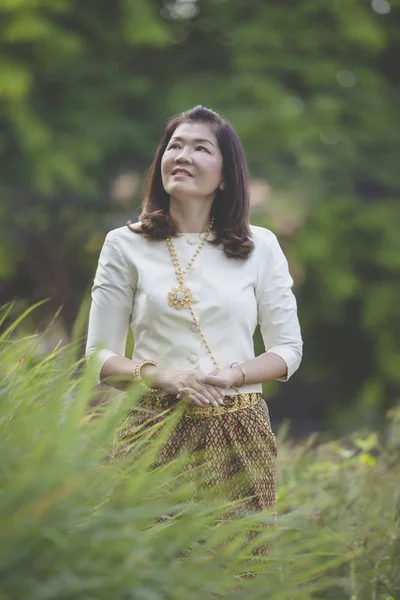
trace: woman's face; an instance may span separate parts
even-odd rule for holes
[[[187,198],[205,198],[214,197],[222,181],[223,158],[215,135],[211,127],[202,123],[183,123],[176,128],[162,157],[161,168],[162,181],[165,191],[172,197],[183,200]]]

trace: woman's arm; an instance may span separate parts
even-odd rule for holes
[[[265,347],[265,354],[272,354],[271,364],[276,364],[276,356],[280,358],[286,365],[286,371],[275,378],[268,375],[274,370],[263,355],[259,357],[262,368],[267,377],[262,381],[267,381],[271,379],[277,379],[281,381],[287,381],[298,368],[301,362],[303,345],[297,311],[297,305],[295,297],[292,291],[293,280],[289,272],[287,260],[280,246],[276,237],[272,232],[265,230],[264,249],[260,256],[260,260],[257,285],[255,290],[258,310],[258,320]]]
[[[246,380],[246,384],[256,384],[279,379],[287,378],[287,365],[283,359],[275,353],[269,352],[265,352],[254,359],[242,363],[241,366],[245,374]],[[234,372],[235,376],[235,381],[234,385],[241,385],[243,378],[242,370],[235,364],[230,370]]]
[[[115,355],[106,360],[101,369],[99,378],[101,383],[114,387],[121,390],[126,390],[134,383],[133,374],[136,364],[131,360],[123,356]]]
[[[119,366],[122,362],[125,370],[121,372],[117,369],[115,373],[116,376],[127,374],[132,362],[124,358],[126,341],[129,327],[137,281],[137,275],[135,270],[132,266],[128,266],[116,239],[116,231],[111,231],[106,238],[101,251],[92,289],[92,300],[89,317],[87,341],[85,356],[93,360],[96,382],[100,383],[104,378],[113,375],[110,371],[116,362]]]
[[[177,395],[180,388],[189,386],[195,391],[191,400],[194,405],[203,407],[210,404],[216,406],[223,403],[223,398],[224,394],[220,388],[205,383],[205,374],[199,370],[177,370],[161,369],[150,364],[145,364],[141,369],[141,377],[147,386],[159,388],[167,393]],[[103,382],[118,389],[124,390],[130,387],[133,383],[133,372],[136,365],[133,361],[121,356],[113,356],[106,361],[101,370],[100,377]]]
[[[229,389],[236,386],[240,388],[243,383],[243,377],[242,368],[245,374],[245,384],[257,384],[278,379],[282,379],[287,377],[287,364],[281,357],[274,353],[270,352],[265,352],[255,358],[240,364],[242,369],[236,365],[231,368],[225,368],[218,371],[214,371],[206,377],[206,383],[220,387],[224,394]],[[182,389],[180,394],[187,393]]]
[[[257,301],[258,319],[266,351],[257,357],[240,364],[246,376],[246,384],[258,384],[273,380],[286,381],[297,369],[300,364],[302,356],[302,338],[297,313],[297,307],[296,300],[292,292],[293,281],[289,273],[287,261],[274,234],[265,229],[265,235],[263,251],[260,255],[260,262],[258,272],[258,278],[255,292]],[[219,371],[214,371],[207,377],[206,382],[226,390],[235,386],[241,386],[243,382],[243,374],[239,366],[235,365],[231,368],[225,368]]]

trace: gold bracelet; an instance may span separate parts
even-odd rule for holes
[[[237,365],[241,370],[243,379],[241,385],[235,386],[238,388],[240,388],[244,386],[246,382],[246,376],[244,371],[242,367],[239,363],[235,362],[233,362],[230,366],[231,369],[234,365]]]
[[[155,392],[159,391],[158,388],[154,388],[150,387],[144,382],[142,377],[141,374],[141,369],[145,364],[149,364],[154,366],[158,366],[156,362],[150,359],[143,359],[137,363],[133,372],[133,377],[134,381],[138,383],[148,392]]]

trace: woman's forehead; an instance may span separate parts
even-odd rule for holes
[[[175,130],[173,134],[171,139],[181,138],[188,141],[193,141],[210,142],[213,146],[218,146],[218,143],[216,137],[212,128],[210,125],[203,123],[191,123],[187,122],[179,125]]]

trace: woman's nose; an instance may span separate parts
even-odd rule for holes
[[[175,160],[175,162],[182,162],[191,163],[192,161],[189,150],[183,149],[176,155]]]

